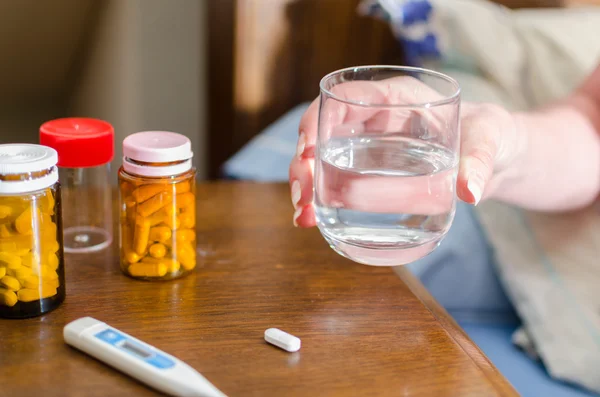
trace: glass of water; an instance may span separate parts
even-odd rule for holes
[[[453,220],[456,207],[456,179],[458,168],[460,135],[459,129],[460,88],[455,80],[440,73],[419,68],[388,66],[365,66],[343,69],[330,74],[321,79],[318,135],[316,147],[314,181],[317,224],[322,234],[336,252],[356,262],[370,265],[391,266],[410,263],[428,254],[436,248],[447,233]]]

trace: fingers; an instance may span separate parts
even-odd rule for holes
[[[299,157],[295,157],[290,164],[289,177],[291,193],[292,203],[295,209],[299,208],[311,203],[313,198],[313,175],[314,159]]]
[[[511,132],[513,128],[510,114],[499,106],[487,105],[465,105],[462,120],[461,150],[459,171],[457,183],[457,193],[459,198],[468,203],[476,205],[486,194],[486,190],[493,175],[495,166],[500,165],[507,160],[506,152],[509,151]]]
[[[299,126],[299,137],[297,146],[296,157],[314,157],[314,149],[317,137],[319,110],[319,98],[316,98],[311,104],[302,117]]]

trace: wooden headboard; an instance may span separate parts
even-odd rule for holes
[[[359,0],[212,0],[208,2],[209,68],[209,174],[217,179],[222,163],[259,132],[295,105],[315,98],[318,94],[318,83],[321,77],[334,70],[352,65],[377,64],[403,64],[402,53],[387,24],[373,18],[359,16],[356,11]],[[500,0],[495,2],[514,8],[523,7],[560,6],[563,0]]]

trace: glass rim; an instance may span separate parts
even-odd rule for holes
[[[333,99],[340,102],[355,106],[382,108],[427,108],[445,105],[452,103],[460,99],[461,92],[461,88],[457,80],[443,73],[419,67],[388,65],[366,65],[362,66],[355,66],[339,69],[329,73],[320,80],[319,87],[322,93],[326,94]],[[325,87],[325,83],[333,77],[342,73],[350,71],[369,70],[386,70],[399,71],[418,73],[439,78],[449,83],[453,86],[453,94],[445,96],[438,100],[411,104],[397,104],[367,103],[349,99],[341,98]]]

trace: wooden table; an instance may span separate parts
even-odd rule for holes
[[[300,230],[292,226],[292,209],[287,185],[221,183],[198,186],[198,249],[200,266],[194,274],[176,281],[153,283],[136,281],[121,275],[116,259],[116,249],[101,254],[67,256],[67,299],[61,307],[45,316],[24,320],[0,320],[0,396],[137,396],[156,395],[153,391],[64,344],[61,331],[66,323],[83,316],[91,316],[108,323],[180,358],[198,370],[229,396],[510,396],[518,395],[484,355],[414,278],[406,271],[399,271],[399,278],[392,269],[371,267],[355,264],[339,256],[329,248],[316,229]],[[291,354],[264,343],[263,334],[268,327],[278,327],[302,338],[302,350]]]

